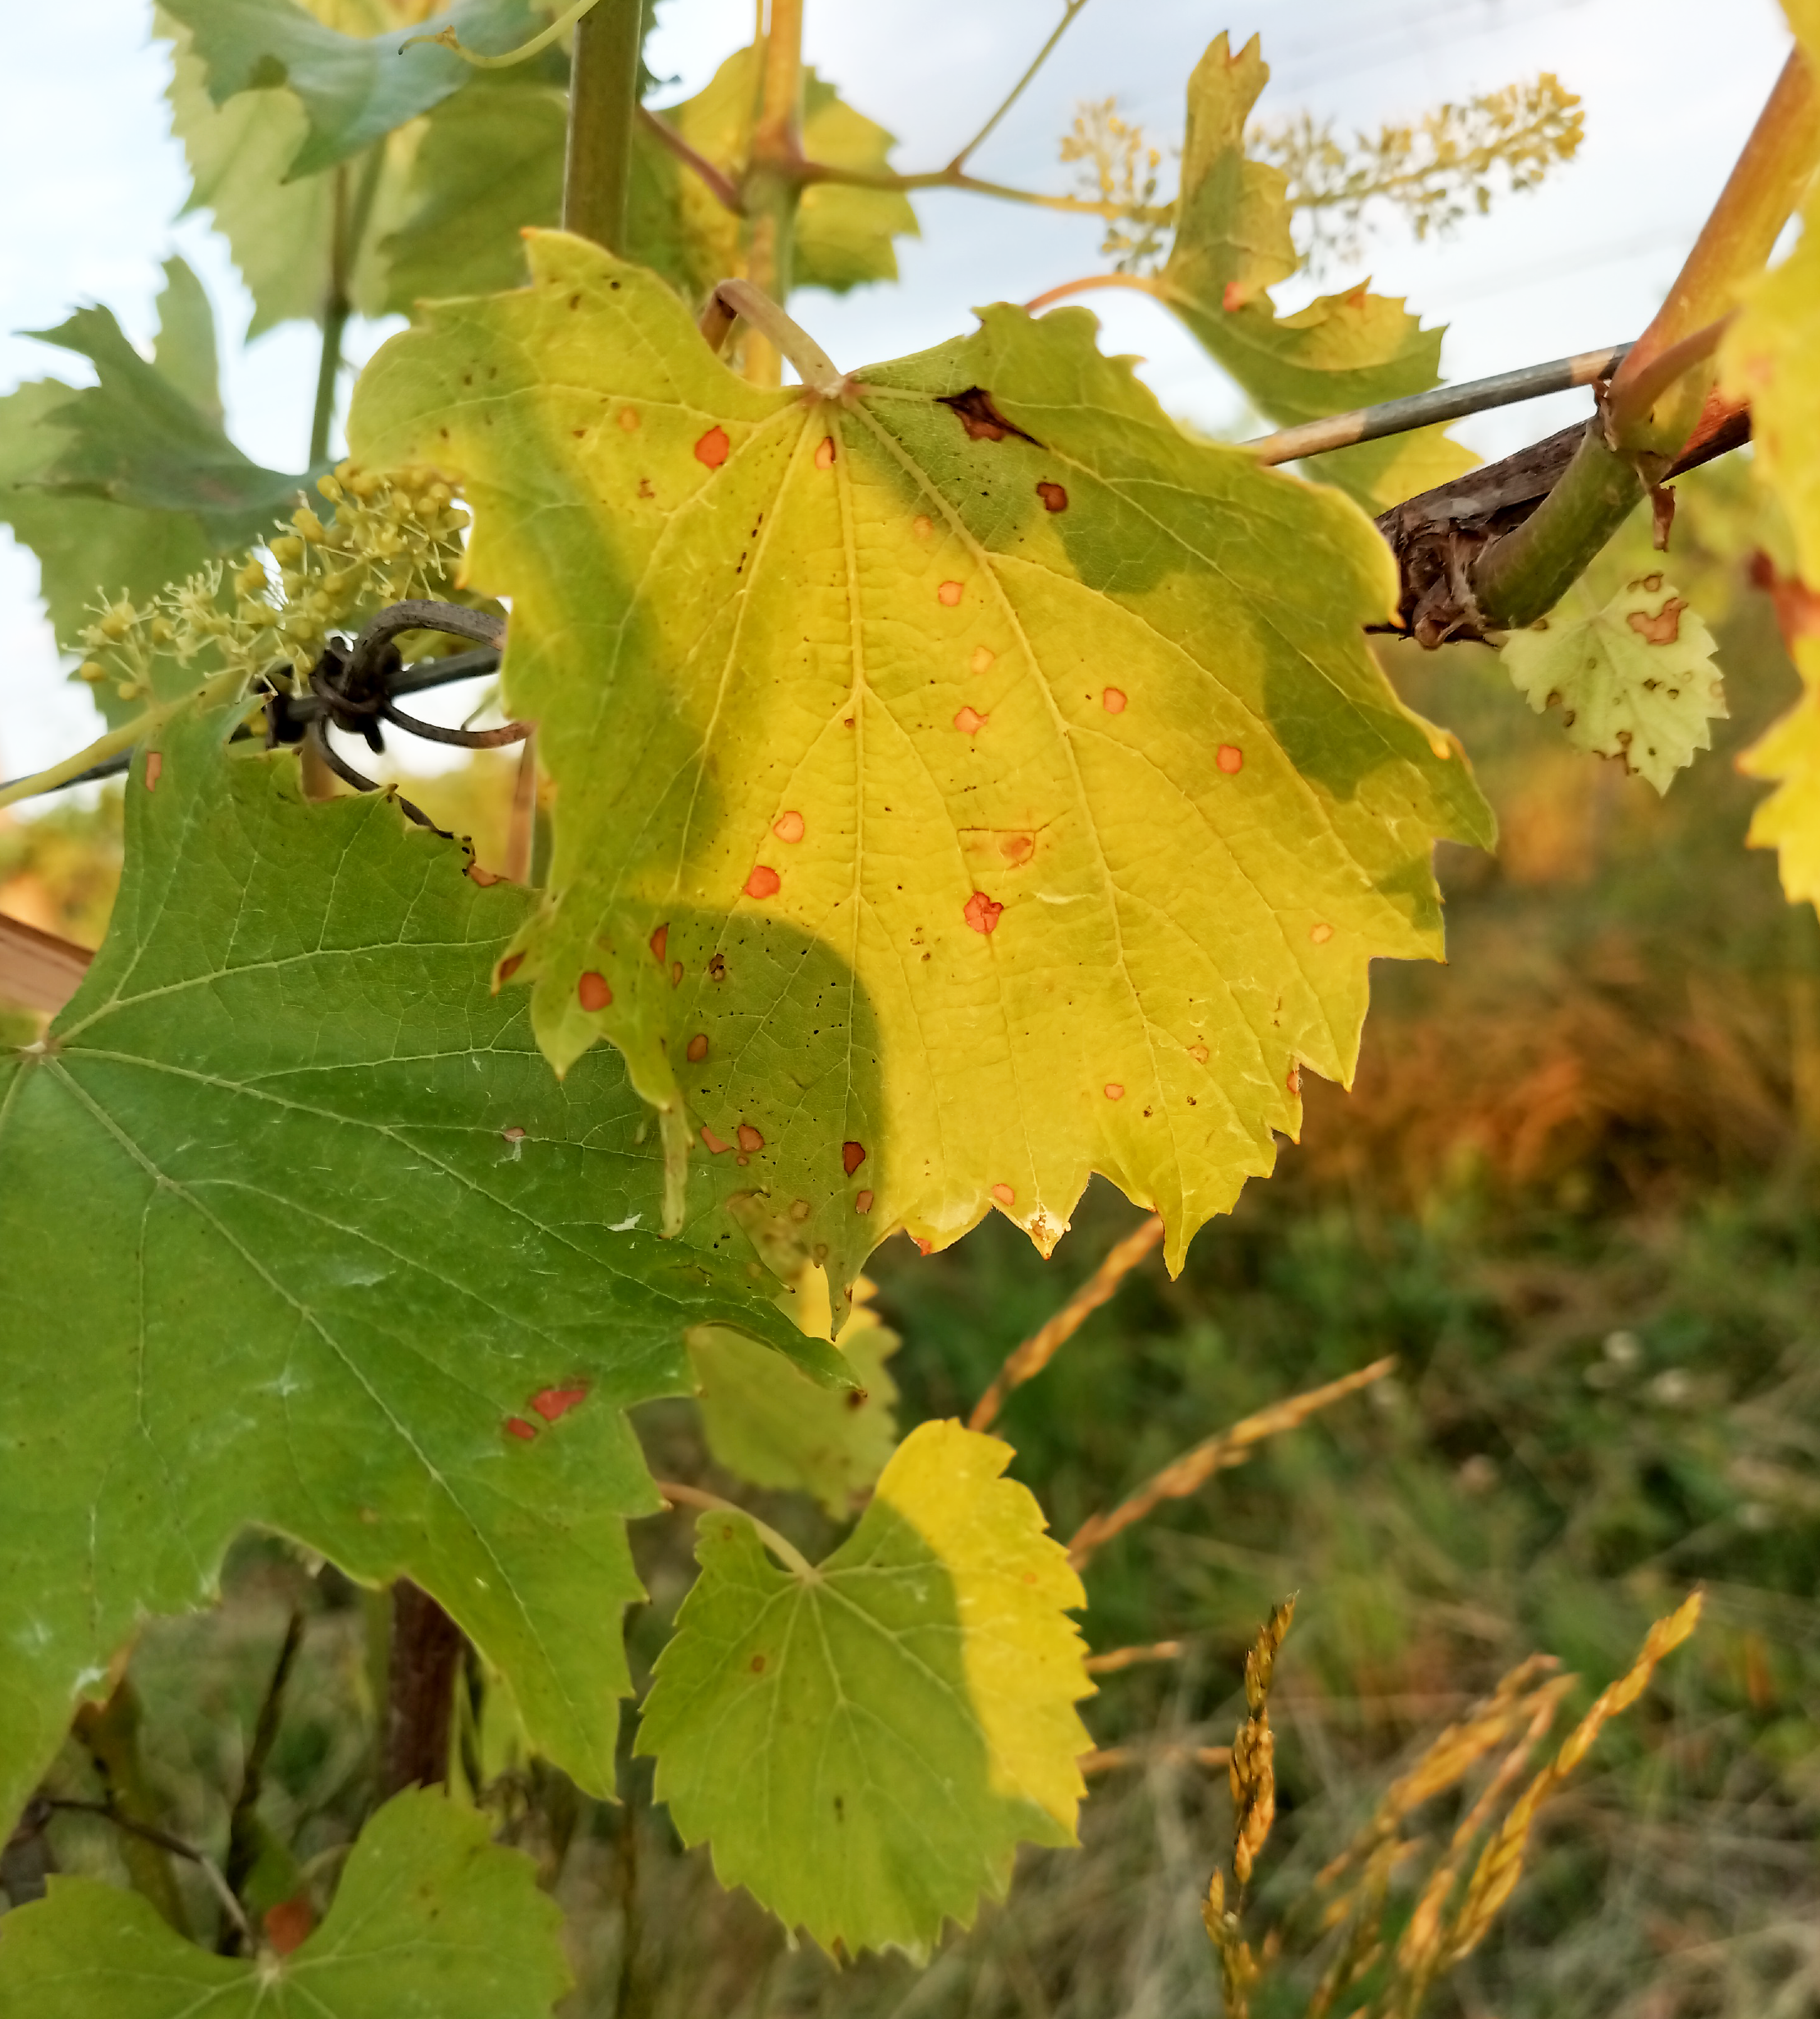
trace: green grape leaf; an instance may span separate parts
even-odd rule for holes
[[[54,381],[34,381],[0,399],[0,518],[39,560],[41,594],[58,642],[74,650],[98,601],[121,596],[140,604],[258,532],[288,505],[304,479],[261,470],[240,455],[222,432],[212,310],[201,285],[181,259],[171,259],[159,301],[160,327],[151,364],[129,346],[105,310],[85,310],[50,339],[85,354],[97,366],[99,385],[80,391]],[[194,671],[166,661],[153,674],[158,692],[170,697],[194,684]],[[143,702],[123,701],[104,683],[95,695],[109,721],[125,721]]]
[[[165,12],[189,30],[211,98],[218,107],[238,95],[286,89],[302,108],[305,123],[300,143],[287,168],[290,179],[310,176],[356,155],[453,94],[473,76],[473,70],[454,50],[417,39],[453,30],[464,45],[483,54],[503,53],[533,35],[543,23],[522,0],[467,0],[425,20],[409,7],[368,0],[363,33],[344,34],[292,0],[159,0]]]
[[[716,1874],[823,1945],[927,1951],[949,1918],[969,1925],[981,1896],[1003,1897],[1018,1842],[1069,1845],[1083,1785],[1077,1762],[1091,1742],[1073,1706],[1093,1691],[1070,1612],[1085,1603],[1081,1585],[1027,1488],[1002,1478],[1010,1447],[952,1423],[929,1422],[913,1430],[893,1457],[854,1533],[818,1567],[780,1568],[743,1514],[707,1513],[698,1523],[700,1574],[663,1655],[640,1722],[637,1752],[656,1757],[656,1790],[686,1844],[710,1840]]]
[[[192,183],[184,212],[209,211],[255,304],[249,338],[290,319],[318,320],[329,292],[337,210],[357,196],[364,167],[287,180],[308,130],[308,116],[293,94],[281,90],[247,91],[215,105],[188,30],[161,9],[154,13],[154,32],[171,44],[173,71],[167,93],[174,132],[185,148]],[[368,222],[347,278],[348,295],[357,313],[373,317],[386,312],[390,281],[382,244],[407,213],[409,176],[423,124],[414,121],[382,139]]]
[[[460,847],[409,825],[386,797],[304,802],[291,757],[224,756],[225,722],[182,710],[139,752],[128,784],[126,873],[107,941],[44,1043],[0,1058],[0,1334],[7,1343],[0,1442],[0,1826],[16,1811],[66,1728],[72,1698],[96,1692],[140,1616],[209,1603],[225,1548],[248,1525],[285,1533],[373,1583],[408,1574],[435,1595],[506,1675],[538,1747],[592,1790],[612,1787],[616,1695],[626,1688],[619,1610],[637,1592],[623,1521],[657,1505],[623,1407],[689,1386],[683,1335],[697,1322],[743,1327],[839,1382],[843,1365],[753,1290],[752,1250],[720,1205],[729,1176],[704,1164],[693,1176],[688,1240],[656,1237],[662,1180],[640,1104],[608,1053],[558,1087],[526,1030],[522,1004],[488,990],[488,969],[533,902],[524,889],[468,879]]]
[[[566,126],[566,92],[538,79],[522,80],[515,69],[496,75],[485,72],[428,116],[411,164],[403,221],[381,248],[388,269],[386,307],[391,312],[410,313],[419,299],[497,290],[521,285],[526,276],[523,228],[554,225],[560,218]]]
[[[57,642],[69,647],[90,621],[98,592],[142,601],[201,567],[216,550],[195,520],[187,514],[128,508],[90,497],[41,487],[41,480],[54,471],[70,444],[71,431],[62,418],[87,395],[53,380],[27,382],[0,399],[0,518],[39,561],[39,592]]]
[[[355,454],[367,464],[434,464],[461,477],[476,523],[467,561],[473,587],[513,603],[505,678],[513,710],[536,719],[557,797],[550,902],[516,942],[541,1042],[561,1070],[603,1036],[624,1049],[639,1090],[689,1123],[713,1162],[735,1162],[839,1283],[895,1227],[944,1246],[997,1208],[1050,1248],[1094,1170],[1166,1217],[1172,1260],[1299,1125],[1299,1068],[1351,1077],[1373,957],[1438,955],[1441,925],[1429,857],[1436,835],[1486,841],[1491,820],[1456,745],[1401,706],[1360,635],[1397,594],[1389,550],[1347,500],[1182,436],[1123,361],[1100,356],[1087,313],[987,309],[976,334],[857,377],[839,399],[748,386],[710,353],[679,299],[645,272],[563,234],[533,234],[528,290],[437,309],[368,366],[350,417]]]
[[[1695,751],[1711,748],[1710,723],[1728,716],[1713,637],[1703,621],[1661,573],[1653,573],[1629,581],[1604,606],[1575,617],[1565,604],[1531,626],[1506,637],[1501,655],[1514,683],[1537,714],[1559,705],[1569,742],[1578,749],[1617,759],[1665,794],[1676,771],[1691,762]]]
[[[266,469],[243,455],[207,413],[126,340],[110,311],[93,307],[78,310],[60,327],[33,335],[89,359],[97,368],[98,385],[73,393],[49,420],[66,435],[57,457],[29,482],[36,489],[94,498],[139,509],[185,514],[217,551],[256,539],[293,505],[309,477]]]
[[[207,420],[221,428],[225,423],[219,388],[218,361],[213,308],[201,282],[182,258],[175,255],[164,264],[165,285],[158,298],[159,327],[153,351],[153,364]]]
[[[642,130],[636,134],[627,241],[631,255],[661,272],[692,300],[745,267],[745,225],[658,141]],[[802,192],[794,240],[793,283],[839,290],[898,277],[893,239],[918,233],[915,212],[903,194],[814,183]],[[705,158],[737,177],[748,159],[760,92],[761,48],[750,46],[727,58],[701,94],[658,115]],[[804,71],[803,145],[809,158],[844,168],[871,171],[886,170],[894,136],[849,106],[810,67]]]
[[[1269,75],[1255,36],[1235,56],[1223,32],[1210,45],[1191,75],[1177,227],[1168,259],[1150,285],[1271,422],[1287,426],[1424,391],[1438,384],[1442,330],[1424,330],[1399,300],[1372,295],[1361,285],[1279,317],[1266,291],[1296,270],[1285,177],[1279,169],[1246,158],[1245,123]],[[1433,427],[1414,436],[1332,452],[1308,459],[1306,469],[1375,511],[1463,473],[1479,459]]]
[[[397,1795],[370,1818],[350,1854],[333,1902],[322,1923],[290,1954],[223,1958],[181,1939],[144,1898],[88,1879],[52,1877],[46,1898],[0,1918],[0,2008],[42,2019],[397,2019],[432,2013],[435,2019],[546,2019],[572,1981],[560,1939],[560,1910],[538,1887],[531,1859],[492,1843],[487,1819],[428,1790]]]
[[[763,1345],[721,1327],[702,1327],[689,1334],[688,1345],[703,1428],[709,1450],[717,1464],[756,1486],[811,1494],[834,1519],[846,1519],[883,1470],[898,1440],[894,1408],[899,1392],[885,1364],[900,1343],[897,1336],[861,1304],[840,1333],[838,1345],[857,1387],[840,1391],[812,1382]]]

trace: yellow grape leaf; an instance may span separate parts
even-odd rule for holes
[[[1505,639],[1501,655],[1513,681],[1537,714],[1559,705],[1570,742],[1576,748],[1622,761],[1627,770],[1644,776],[1662,794],[1697,751],[1711,748],[1711,721],[1728,716],[1713,637],[1703,622],[1661,573],[1653,572],[1628,582],[1603,607],[1575,618],[1564,605]]]
[[[1071,1612],[1085,1603],[1080,1583],[1027,1488],[1002,1478],[1010,1447],[952,1423],[927,1422],[903,1441],[853,1533],[818,1567],[774,1562],[748,1517],[734,1512],[705,1514],[698,1526],[701,1573],[658,1664],[636,1749],[656,1758],[656,1789],[687,1845],[708,1839],[721,1884],[743,1886],[789,1927],[800,1926],[824,1947],[929,1948],[948,1917],[968,1925],[981,1895],[1003,1897],[1018,1842],[1072,1844],[1083,1784],[1077,1762],[1091,1742],[1073,1705],[1094,1692]]]
[[[1747,836],[1748,846],[1777,849],[1781,884],[1789,902],[1811,902],[1820,908],[1820,628],[1791,640],[1791,651],[1803,683],[1803,694],[1794,707],[1736,760],[1737,768],[1745,775],[1776,781],[1778,788],[1756,806]]]
[[[471,585],[512,600],[505,683],[514,712],[533,717],[557,794],[550,892],[499,971],[533,985],[538,1039],[560,1071],[603,1036],[623,1049],[635,1085],[712,1158],[730,1159],[839,1284],[891,1231],[945,1246],[996,1206],[1049,1249],[1095,1170],[1166,1218],[1171,1262],[1300,1125],[1299,1069],[1351,1078],[1373,957],[1439,954],[1433,839],[1489,840],[1492,822],[1456,745],[1401,706],[1360,636],[1392,608],[1397,578],[1384,542],[1345,499],[1182,434],[1129,368],[1099,354],[1088,313],[990,308],[975,334],[817,392],[748,386],[710,353],[679,299],[652,275],[564,234],[533,235],[528,290],[437,308],[368,368],[350,423],[364,463],[439,464],[467,486]]]
[[[1288,317],[1278,317],[1266,290],[1296,270],[1285,176],[1280,169],[1246,157],[1245,123],[1269,75],[1255,35],[1235,55],[1224,32],[1214,40],[1191,75],[1177,230],[1168,262],[1150,285],[1272,422],[1287,426],[1427,390],[1438,383],[1442,330],[1424,330],[1400,300],[1371,295],[1365,285],[1319,299]],[[1461,474],[1479,459],[1436,427],[1310,458],[1308,473],[1340,486],[1374,511]]]
[[[1745,774],[1777,780],[1779,787],[1755,811],[1747,839],[1750,846],[1777,847],[1782,885],[1789,902],[1820,901],[1820,196],[1812,196],[1803,212],[1803,235],[1790,256],[1752,285],[1720,347],[1720,389],[1726,398],[1750,403],[1754,475],[1781,508],[1799,578],[1777,586],[1778,615],[1804,687],[1801,700],[1736,761]],[[1785,12],[1810,63],[1820,61],[1820,0],[1785,0]]]
[[[869,1287],[863,1278],[853,1286],[854,1310],[836,1343],[859,1386],[846,1390],[828,1390],[801,1373],[775,1351],[724,1327],[697,1327],[687,1337],[704,1433],[716,1462],[756,1486],[809,1493],[836,1519],[844,1519],[880,1474],[897,1441],[894,1405],[899,1391],[885,1364],[899,1346],[899,1338],[864,1306]]]

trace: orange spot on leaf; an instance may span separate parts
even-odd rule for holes
[[[1242,770],[1244,761],[1242,751],[1237,747],[1222,743],[1216,753],[1216,765],[1222,773],[1228,775],[1235,775]]]
[[[780,887],[780,876],[775,870],[761,863],[752,869],[743,887],[744,894],[756,899],[762,900],[775,895]]]
[[[655,959],[661,967],[664,962],[666,952],[668,925],[666,922],[658,925],[651,934],[649,943]]]
[[[832,436],[825,437],[816,450],[814,457],[815,467],[819,470],[825,471],[832,468],[836,459],[836,445]]]
[[[268,1944],[277,1956],[282,1957],[293,1953],[308,1938],[316,1924],[313,1911],[307,1894],[300,1893],[268,1908],[262,1917],[262,1925]]]
[[[736,1131],[739,1149],[748,1154],[755,1153],[765,1147],[765,1138],[757,1128],[742,1121]]]
[[[1286,1077],[1286,1088],[1291,1097],[1299,1097],[1301,1091],[1301,1078],[1298,1067],[1292,1066]]]
[[[1015,1203],[1015,1193],[1013,1188],[1008,1184],[999,1183],[993,1185],[991,1189],[991,1195],[999,1204],[1008,1208]]]
[[[970,736],[976,734],[985,724],[988,719],[969,706],[963,706],[953,717],[953,728]]]
[[[1104,1098],[1110,1101],[1117,1102],[1124,1097],[1125,1089],[1122,1084],[1109,1081],[1104,1085],[1103,1090]]]
[[[1062,485],[1051,482],[1040,482],[1036,486],[1037,494],[1047,512],[1057,514],[1067,509],[1068,503],[1068,491]]]
[[[874,1203],[874,1193],[869,1190],[863,1190],[856,1195],[854,1204],[856,1214],[862,1216],[869,1214]]]
[[[920,541],[926,541],[932,532],[932,521],[926,515],[918,514],[912,521],[912,533]]]
[[[161,751],[153,750],[148,753],[144,767],[145,788],[149,793],[154,791],[161,776],[163,765],[163,756]]]
[[[521,1142],[526,1138],[527,1131],[524,1127],[514,1125],[507,1127],[501,1131],[503,1140],[514,1144]]]
[[[846,1140],[842,1145],[842,1160],[844,1173],[850,1177],[866,1159],[867,1152],[863,1145],[854,1140]]]
[[[1333,935],[1333,928],[1329,923],[1321,922],[1316,924],[1310,928],[1309,937],[1311,943],[1317,945],[1325,944]]]
[[[1222,309],[1226,313],[1232,313],[1242,307],[1246,300],[1246,291],[1242,283],[1233,280],[1225,285],[1222,296]]]
[[[588,1391],[585,1383],[569,1386],[551,1386],[542,1391],[532,1399],[530,1407],[547,1423],[554,1423],[586,1399]]]
[[[711,1128],[704,1124],[700,1131],[702,1140],[711,1153],[716,1155],[725,1153],[732,1145],[719,1138]]]
[[[982,646],[975,650],[970,661],[970,669],[974,675],[980,675],[987,672],[995,662],[995,655],[990,649]]]
[[[753,1654],[749,1665],[750,1671],[757,1674],[763,1673],[766,1666],[766,1656],[763,1652]]]
[[[995,902],[981,892],[975,891],[963,908],[963,916],[967,925],[976,932],[989,935],[995,931],[1004,907],[1002,903]]]
[[[511,1416],[505,1419],[504,1428],[505,1434],[520,1441],[533,1441],[538,1433],[535,1426],[521,1417]]]
[[[497,984],[503,984],[510,980],[522,965],[526,955],[522,951],[508,956],[500,962],[496,972]]]
[[[709,1041],[706,1033],[698,1033],[691,1038],[687,1047],[686,1057],[690,1063],[700,1063],[708,1054]]]
[[[1124,692],[1114,687],[1108,687],[1103,692],[1102,705],[1106,713],[1115,715],[1123,713],[1127,704],[1127,698]]]
[[[946,580],[940,585],[937,591],[938,599],[942,605],[950,608],[957,606],[962,599],[963,591],[962,583],[955,580]]]
[[[926,1257],[932,1252],[932,1242],[920,1237],[912,1237],[920,1254]]]
[[[999,845],[1001,856],[1007,862],[1014,866],[1028,860],[1035,850],[1035,836],[1024,833],[1011,833],[1000,836]]]
[[[490,887],[506,879],[501,875],[475,862],[469,864],[465,873],[471,880],[482,888]]]
[[[671,962],[670,975],[670,984],[674,989],[680,985],[684,971],[683,963],[678,960]]]
[[[710,469],[718,468],[726,461],[730,452],[730,442],[725,429],[716,424],[695,443],[693,453],[697,459]]]
[[[794,845],[803,840],[806,829],[805,816],[798,811],[790,810],[784,812],[773,825],[772,831],[778,838],[788,844]]]
[[[640,417],[633,408],[628,406],[621,409],[617,418],[619,426],[624,431],[629,432],[637,431],[640,425]]]
[[[1198,1064],[1205,1065],[1210,1056],[1209,1048],[1205,1044],[1195,1043],[1187,1047],[1188,1056]]]
[[[588,971],[582,975],[578,983],[577,994],[581,1007],[589,1013],[597,1012],[610,1006],[614,999],[611,989],[604,976],[596,971]]]

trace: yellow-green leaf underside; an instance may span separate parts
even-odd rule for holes
[[[711,354],[679,299],[651,275],[563,234],[535,235],[528,290],[437,308],[368,368],[350,424],[362,461],[435,463],[461,478],[475,515],[471,582],[513,601],[505,682],[514,711],[535,717],[557,795],[551,891],[505,965],[533,987],[538,1038],[560,1068],[602,1036],[620,1045],[645,1097],[689,1118],[702,1153],[745,1160],[751,1184],[840,1281],[895,1227],[944,1245],[996,1205],[1048,1248],[1096,1169],[1166,1217],[1172,1260],[1299,1125],[1298,1067],[1351,1076],[1374,956],[1435,957],[1441,940],[1429,849],[1437,835],[1486,841],[1491,820],[1455,745],[1401,707],[1360,633],[1389,612],[1397,585],[1388,550],[1344,498],[1182,436],[1122,360],[1100,356],[1087,313],[988,308],[975,335],[857,376],[838,398],[749,386]]]
[[[699,1523],[701,1575],[684,1607],[642,1718],[637,1750],[657,1758],[656,1788],[686,1843],[710,1840],[717,1874],[824,1945],[927,1950],[948,1917],[971,1923],[980,1895],[1003,1896],[1018,1841],[1070,1844],[1083,1785],[1077,1762],[1090,1742],[1073,1705],[1093,1691],[1070,1611],[1085,1602],[1079,1582],[1027,1488],[1001,1478],[1010,1448],[952,1423],[929,1422],[912,1432],[890,1460],[856,1530],[819,1568],[780,1569],[742,1514],[707,1514]]]

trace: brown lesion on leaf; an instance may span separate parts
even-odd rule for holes
[[[973,386],[957,395],[942,397],[937,401],[953,411],[960,419],[970,440],[1001,441],[1011,436],[1039,447],[1043,446],[1034,437],[1005,418],[998,409],[990,392],[983,387]]]
[[[1670,645],[1678,641],[1681,613],[1689,607],[1685,599],[1671,596],[1654,614],[1642,610],[1628,613],[1626,624],[1651,646]],[[1661,576],[1649,578],[1659,587]]]

